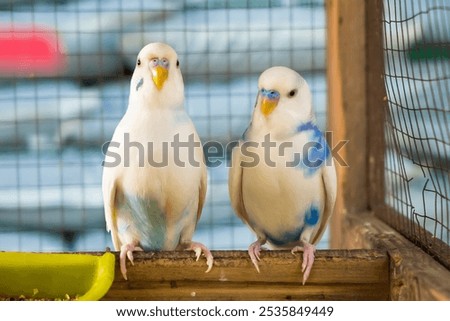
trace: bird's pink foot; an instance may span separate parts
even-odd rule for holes
[[[133,266],[134,262],[133,251],[143,251],[142,248],[138,247],[133,244],[125,244],[121,246],[120,253],[120,269],[123,276],[126,281],[127,279],[127,275],[126,260],[127,256]]]
[[[210,251],[206,246],[201,243],[195,242],[191,242],[189,248],[188,246],[188,250],[193,250],[196,254],[196,261],[198,261],[202,253],[203,251],[203,253],[206,258],[208,267],[205,273],[207,273],[212,269],[213,265],[214,259]]]
[[[314,261],[315,257],[314,254],[316,249],[314,245],[307,243],[302,247],[298,246],[294,247],[291,251],[292,254],[295,254],[296,252],[303,251],[303,260],[302,264],[303,280],[303,285],[304,285],[310,274]]]
[[[261,241],[257,240],[250,245],[248,249],[248,252],[252,262],[258,272],[259,274],[260,272],[258,261],[260,261],[260,257],[261,249],[262,244]]]

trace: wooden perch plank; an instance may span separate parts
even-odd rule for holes
[[[103,300],[184,300],[240,300],[251,301],[262,300],[269,301],[273,300],[277,301],[288,300],[312,300],[316,301],[323,300],[388,300],[386,288],[383,284],[349,284],[345,286],[327,285],[310,285],[275,283],[247,284],[241,283],[213,283],[185,281],[176,281],[172,282],[162,282],[158,284],[152,283],[153,286],[148,286],[141,289],[113,289]]]
[[[206,266],[205,260],[201,258],[197,263],[194,254],[190,252],[165,252],[135,253],[134,266],[128,265],[128,281],[125,281],[120,273],[118,259],[116,261],[116,271],[115,280],[110,290],[104,298],[106,300],[262,300],[321,300],[385,300],[389,298],[389,261],[385,252],[376,250],[329,250],[317,252],[313,269],[306,285],[302,286],[301,255],[294,256],[288,251],[264,251],[261,255],[261,273],[257,273],[250,260],[246,251],[213,251],[215,261],[213,269],[208,273],[204,273]]]
[[[347,231],[344,245],[350,248],[374,248],[386,250],[390,258],[390,265],[391,299],[396,300],[450,300],[450,271],[405,238],[399,233],[387,225],[377,218],[371,213],[360,213],[357,215],[348,215],[345,222],[346,231]]]

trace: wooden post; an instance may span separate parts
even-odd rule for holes
[[[335,248],[344,248],[342,233],[344,220],[347,213],[366,211],[368,206],[367,161],[368,152],[367,143],[367,130],[366,41],[366,26],[365,11],[366,1],[354,0],[328,0],[326,4],[327,13],[328,35],[327,55],[328,63],[328,128],[333,134],[332,148],[338,141],[348,141],[347,145],[340,151],[340,155],[347,164],[337,164],[338,180],[338,193],[335,212],[331,226],[331,246]]]
[[[333,133],[333,145],[340,141],[349,141],[340,154],[348,166],[337,164],[339,186],[336,209],[331,229],[331,246],[336,248],[351,247],[351,244],[343,244],[342,234],[345,229],[345,216],[349,214],[368,211],[381,211],[384,207],[384,129],[385,93],[383,77],[382,27],[381,23],[382,1],[328,0],[327,5],[328,39],[328,127]]]
[[[365,11],[366,20],[365,25],[366,44],[365,48],[366,56],[366,101],[367,133],[366,137],[367,147],[367,154],[366,165],[368,173],[366,178],[367,188],[367,195],[368,209],[379,215],[385,208],[384,160],[386,147],[385,142],[384,128],[385,122],[385,113],[387,106],[386,92],[383,75],[384,71],[383,35],[382,20],[382,15],[383,5],[381,0],[375,1],[364,1],[366,6]]]

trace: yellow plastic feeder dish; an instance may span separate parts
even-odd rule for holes
[[[78,300],[91,301],[101,299],[108,291],[114,279],[115,257],[112,253],[107,252],[101,256],[86,254],[27,253],[20,252],[0,252],[0,299],[51,300]]]

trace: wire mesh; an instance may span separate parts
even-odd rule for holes
[[[41,251],[65,251],[102,250],[111,245],[110,236],[106,233],[101,192],[102,145],[111,138],[114,129],[127,107],[130,77],[138,51],[147,43],[157,41],[167,42],[177,50],[185,83],[186,106],[203,142],[214,140],[225,144],[241,136],[249,121],[255,97],[259,72],[273,65],[284,65],[299,71],[309,83],[313,93],[313,101],[320,128],[325,126],[326,81],[325,76],[325,12],[323,0],[271,0],[223,1],[207,0],[164,1],[114,0],[110,1],[64,0],[60,1],[0,1],[0,53],[0,224],[0,250]],[[255,239],[247,228],[233,213],[229,203],[227,187],[227,167],[209,168],[209,186],[206,204],[194,238],[214,249],[244,249]],[[320,246],[328,246],[325,236]]]
[[[386,199],[388,209],[383,218],[414,242],[422,247],[450,268],[449,231],[450,199],[450,133],[449,129],[450,115],[450,32],[450,7],[446,1],[430,0],[410,1],[406,0],[385,1],[383,19],[384,29],[385,81],[388,103],[388,110],[386,124],[387,150],[385,161]]]

